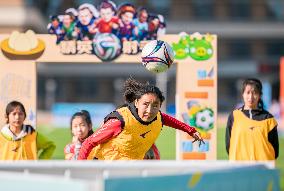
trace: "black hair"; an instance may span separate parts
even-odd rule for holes
[[[58,17],[58,15],[53,15],[51,16],[50,17],[51,22],[52,21],[57,20],[59,23],[60,21]]]
[[[243,82],[242,87],[242,94],[243,94],[247,85],[249,85],[253,87],[256,92],[260,95],[259,104],[258,102],[258,107],[261,109],[263,109],[264,106],[263,101],[261,97],[262,97],[262,84],[260,80],[255,78],[247,78],[249,79],[245,79]]]
[[[146,83],[142,83],[137,81],[132,78],[128,78],[125,82],[124,86],[125,88],[124,96],[127,103],[131,103],[135,101],[137,99],[139,99],[144,95],[148,93],[151,93],[156,95],[159,98],[161,105],[165,98],[159,88],[153,85],[150,85],[147,81]]]
[[[6,115],[7,119],[6,123],[8,124],[9,123],[9,119],[8,117],[11,112],[13,112],[16,107],[19,107],[20,109],[24,114],[24,115],[26,119],[26,112],[24,106],[21,102],[17,101],[11,101],[11,102],[7,104],[6,109]]]
[[[89,125],[87,126],[91,126],[91,129],[89,131],[87,136],[89,136],[93,134],[94,133],[92,127],[92,123],[90,113],[86,110],[82,110],[73,114],[70,121],[70,127],[72,132],[72,122],[74,119],[74,118],[78,117],[82,117],[86,122]]]

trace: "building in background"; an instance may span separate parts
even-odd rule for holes
[[[130,0],[126,1],[114,0],[117,5],[126,2],[132,3],[138,7],[144,5],[150,12],[163,14],[167,22],[167,33],[178,33],[184,31],[188,33],[196,32],[218,34],[218,109],[222,112],[231,110],[240,100],[238,87],[241,79],[249,77],[258,77],[271,88],[271,99],[279,99],[279,64],[280,58],[284,53],[284,2],[279,0],[194,0]],[[113,102],[118,105],[122,103],[122,85],[124,80],[131,75],[142,80],[149,80],[153,82],[160,78],[143,70],[142,66],[138,68],[136,64],[114,65],[107,63],[103,65],[81,64],[74,65],[70,64],[56,64],[39,63],[38,68],[38,109],[48,110],[56,102]],[[61,14],[68,8],[73,7],[77,8],[81,4],[87,2],[97,6],[101,1],[95,0],[91,1],[57,0],[30,0],[26,1],[14,0],[8,1],[0,0],[0,33],[10,32],[15,29],[25,31],[28,27],[39,33],[46,33],[46,27],[50,15]],[[175,87],[175,65],[167,72],[167,106],[174,105],[175,101]]]

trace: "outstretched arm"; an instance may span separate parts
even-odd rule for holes
[[[173,128],[181,130],[187,133],[192,136],[195,132],[197,132],[195,128],[188,125],[187,124],[180,121],[173,117],[171,117],[171,116],[164,113],[160,113],[162,114],[163,124],[163,125],[172,127]]]
[[[87,138],[83,143],[79,153],[78,160],[82,160],[87,159],[87,158],[94,147],[102,143],[104,143],[116,136],[121,132],[121,122],[117,119],[113,119],[115,118],[111,119],[110,119],[106,122],[92,135]]]
[[[187,133],[194,138],[194,141],[192,142],[198,141],[203,142],[204,144],[204,142],[199,132],[197,132],[195,128],[190,126],[185,123],[182,122],[171,116],[164,113],[161,113],[163,121],[163,125],[169,126],[173,128],[181,130]]]

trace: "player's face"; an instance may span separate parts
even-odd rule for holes
[[[90,22],[92,18],[92,16],[91,12],[87,9],[83,9],[79,11],[79,13],[78,18],[80,22],[84,25],[88,25]]]
[[[111,8],[102,8],[100,11],[100,15],[103,20],[107,22],[110,21],[114,14],[114,13]]]
[[[71,15],[64,15],[63,20],[63,25],[66,27],[70,27],[70,25],[72,21],[71,17],[69,16]]]
[[[133,13],[129,12],[125,12],[124,15],[123,13],[121,17],[125,24],[130,24],[132,22],[133,18]]]
[[[147,12],[143,11],[144,12],[141,12],[139,19],[140,22],[143,23],[147,21],[148,16]]]
[[[52,20],[52,24],[55,28],[59,26],[59,21],[58,20],[54,20],[53,22]]]
[[[24,112],[22,111],[20,107],[15,107],[13,111],[9,113],[8,118],[9,125],[17,128],[21,128],[25,119],[25,117],[26,117]]]
[[[138,111],[138,114],[141,119],[146,122],[149,122],[153,120],[157,115],[160,109],[161,105],[159,98],[154,94],[150,93],[146,94],[144,94],[139,100],[135,100],[135,105]]]
[[[258,103],[260,99],[260,95],[258,91],[256,91],[254,87],[250,85],[247,85],[245,88],[245,89],[242,96],[243,96],[244,106],[245,104],[245,109],[256,109],[258,105]]]
[[[77,137],[81,139],[82,139],[86,138],[91,127],[89,126],[88,125],[86,121],[80,116],[76,116],[72,121],[72,125],[71,123],[72,129],[72,134]]]

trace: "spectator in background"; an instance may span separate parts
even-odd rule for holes
[[[70,126],[72,135],[72,142],[66,145],[64,149],[65,159],[68,160],[77,160],[79,152],[80,149],[83,141],[89,136],[93,134],[91,117],[90,116],[89,112],[85,110],[81,110],[80,112],[76,112],[71,118]]]
[[[45,137],[37,132],[32,126],[23,124],[26,117],[26,112],[23,104],[17,101],[11,101],[6,107],[6,112],[5,116],[7,123],[1,130],[0,137],[0,160],[29,160],[46,159],[50,159],[56,147],[53,142],[49,140]]]
[[[263,103],[261,98],[262,94],[262,83],[257,79],[247,79],[243,82],[242,91],[242,96],[244,104],[243,106],[235,110],[229,115],[227,123],[226,134],[226,149],[229,155],[229,160],[254,160],[258,161],[265,160],[275,160],[278,156],[279,152],[279,148],[277,128],[277,123],[274,117],[267,111],[263,107]]]

